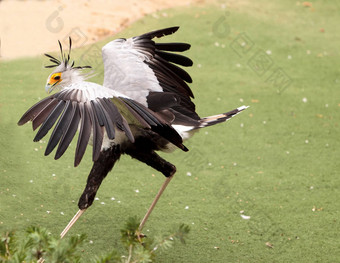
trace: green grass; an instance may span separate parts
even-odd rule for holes
[[[192,47],[188,54],[196,63],[188,70],[194,80],[192,86],[198,113],[203,116],[223,112],[244,104],[252,107],[227,123],[203,130],[186,144],[190,150],[187,154],[179,151],[165,157],[177,166],[178,172],[147,223],[144,232],[161,233],[181,223],[191,225],[191,231],[186,246],[180,246],[159,256],[158,262],[337,262],[340,255],[339,239],[340,197],[339,160],[340,150],[340,78],[339,61],[340,57],[339,8],[333,1],[313,1],[313,8],[304,7],[295,1],[260,1],[229,5],[224,10],[220,4],[167,10],[167,16],[163,16],[164,11],[136,22],[116,37],[128,37],[166,26],[181,25],[179,32],[165,40],[190,42]],[[46,143],[32,143],[34,135],[28,125],[19,128],[16,123],[26,109],[45,95],[44,86],[49,71],[42,68],[47,60],[38,57],[0,63],[0,144],[0,177],[0,232],[11,229],[23,230],[31,224],[46,227],[56,234],[60,232],[77,210],[77,202],[85,184],[91,165],[89,149],[79,168],[72,168],[74,148],[70,149],[60,160],[54,161],[52,156],[44,157],[43,153]],[[84,257],[108,251],[114,246],[120,248],[119,231],[128,217],[136,215],[142,217],[163,180],[163,176],[143,164],[124,156],[105,180],[98,193],[99,198],[72,230],[71,234],[86,233],[90,241],[84,249]],[[261,75],[250,67],[254,65],[253,57],[259,49],[272,66]],[[277,88],[270,77],[280,67],[292,82],[286,89]],[[241,56],[236,53],[242,46],[234,46],[242,33],[254,46]],[[80,57],[88,47],[75,52],[75,58]],[[251,219],[247,220],[241,218],[240,210]],[[100,83],[101,75],[93,79]],[[272,244],[274,248],[267,247],[266,242]],[[95,45],[101,48],[104,42]]]

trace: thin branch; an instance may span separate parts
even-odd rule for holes
[[[127,263],[130,263],[132,256],[133,249],[133,245],[131,244],[129,247],[129,255],[127,261]]]

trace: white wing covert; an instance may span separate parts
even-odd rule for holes
[[[152,39],[172,34],[178,30],[178,26],[154,31],[135,37],[127,39],[118,39],[110,42],[103,47],[102,51],[104,66],[104,86],[117,91],[129,97],[156,112],[161,111],[171,113],[174,117],[174,123],[179,124],[182,122],[196,126],[199,125],[200,118],[195,111],[195,105],[191,100],[193,94],[187,83],[191,83],[192,79],[188,73],[176,64],[187,67],[193,64],[191,60],[185,56],[172,52],[182,52],[190,48],[190,44],[184,43],[155,43]]]

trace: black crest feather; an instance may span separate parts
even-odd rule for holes
[[[66,67],[69,65],[71,56],[72,42],[71,37],[69,37],[69,50],[67,56],[65,52],[63,52],[63,48],[61,43],[58,39],[58,43],[60,48],[60,59],[58,59],[55,57],[49,54],[45,54],[47,53],[43,54],[48,57],[50,62],[54,63],[53,64],[45,66],[45,68],[51,68],[56,67],[64,63],[65,67]],[[90,67],[92,66],[80,66],[74,67],[74,61],[72,61],[71,66],[71,68],[76,69],[92,68]]]

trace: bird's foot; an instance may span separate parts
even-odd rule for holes
[[[143,241],[143,239],[147,237],[147,236],[140,231],[141,230],[136,230],[135,234],[136,234],[138,240],[141,244],[145,243]]]

